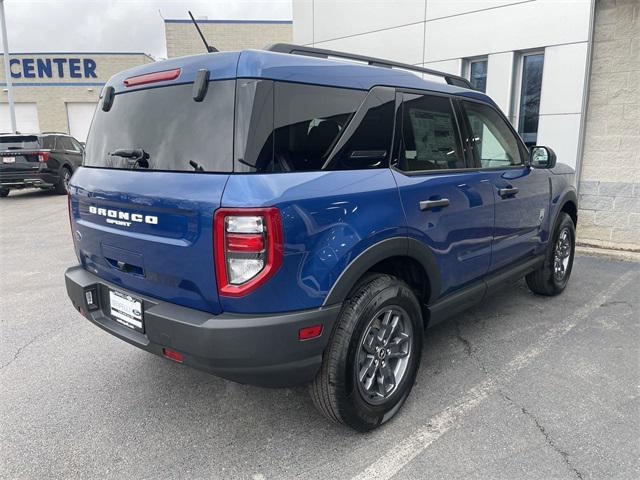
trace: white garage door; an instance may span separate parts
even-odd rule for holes
[[[69,129],[69,134],[81,142],[85,142],[97,103],[81,102],[71,102],[66,103]]]
[[[39,133],[40,131],[37,108],[36,103],[14,103],[15,109],[17,129],[19,132],[26,133]],[[0,103],[0,133],[3,132],[10,133],[12,130],[8,103]]]

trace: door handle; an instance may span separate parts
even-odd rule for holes
[[[505,197],[512,196],[516,195],[519,191],[520,190],[516,187],[509,187],[505,188],[499,188],[498,191],[499,195],[504,198]]]
[[[449,199],[443,198],[444,199],[432,200],[420,201],[419,204],[420,210],[423,211],[429,210],[437,208],[447,207],[450,203]]]

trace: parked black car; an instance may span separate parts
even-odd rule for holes
[[[40,134],[0,134],[0,197],[6,197],[12,189],[32,188],[53,189],[60,194],[66,194],[68,182],[76,168],[81,165],[84,148],[81,143],[71,136],[61,133],[44,133]]]

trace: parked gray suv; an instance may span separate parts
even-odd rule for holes
[[[6,197],[12,189],[32,188],[51,189],[60,194],[66,194],[69,180],[76,168],[81,166],[84,148],[80,142],[71,136],[63,133],[44,133],[40,134],[0,134],[0,197]]]

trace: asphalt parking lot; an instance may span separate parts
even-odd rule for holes
[[[571,283],[563,295],[554,299],[533,296],[522,282],[504,287],[503,291],[469,312],[428,332],[417,384],[400,414],[386,426],[365,436],[329,423],[314,410],[305,388],[273,390],[235,384],[164,360],[117,340],[80,317],[67,300],[63,278],[64,268],[76,262],[68,223],[66,197],[26,190],[0,200],[0,477],[5,478],[208,478],[261,480],[287,478],[320,479],[423,479],[430,478],[640,479],[640,264],[591,256],[577,255]]]

